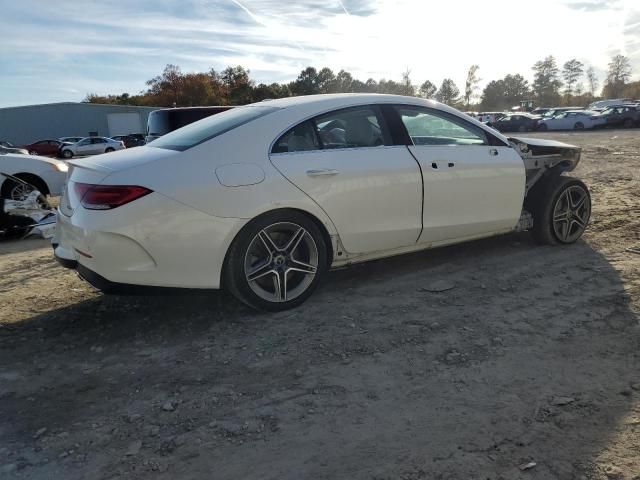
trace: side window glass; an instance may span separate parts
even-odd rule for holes
[[[397,107],[398,112],[412,140],[415,145],[485,145],[489,143],[484,131],[455,117],[419,107]]]
[[[315,125],[323,149],[358,148],[392,145],[391,136],[373,107],[366,106],[339,110],[315,118]]]
[[[91,140],[89,139],[84,139],[86,140],[82,140],[79,144],[81,146],[85,146],[90,144]]]
[[[287,132],[277,141],[272,150],[272,153],[281,153],[305,151],[318,150],[319,147],[312,123],[308,121],[300,124],[294,127]]]

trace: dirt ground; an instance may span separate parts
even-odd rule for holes
[[[224,295],[164,297],[103,297],[53,261],[47,242],[35,240],[0,243],[0,477],[40,479],[343,479],[541,479],[640,479],[640,130],[544,134],[584,147],[583,159],[574,175],[588,182],[593,196],[593,220],[583,241],[568,247],[545,247],[534,244],[527,234],[517,234],[385,260],[330,273],[315,295],[302,308],[279,314],[256,314]],[[441,293],[428,291],[435,281],[454,287]]]

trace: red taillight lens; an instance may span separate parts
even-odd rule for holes
[[[152,192],[152,190],[139,186],[111,185],[95,185],[91,184],[75,183],[74,188],[84,208],[94,210],[104,210],[113,209],[131,202]]]

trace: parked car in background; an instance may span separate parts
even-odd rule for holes
[[[610,99],[597,101],[590,104],[587,108],[589,110],[601,111],[607,108],[607,107],[634,103],[634,100],[630,98],[622,98],[618,99]]]
[[[630,128],[640,126],[640,108],[636,104],[631,105],[621,105],[608,107],[596,117],[602,120],[605,127],[618,128]]]
[[[169,133],[146,146],[114,153],[109,159],[89,158],[74,160],[57,218],[54,254],[62,266],[77,269],[82,277],[104,291],[116,292],[132,285],[163,286],[208,289],[224,287],[246,304],[262,310],[283,310],[297,306],[310,296],[328,269],[529,228],[538,242],[549,244],[571,244],[579,239],[588,223],[591,209],[589,190],[580,180],[560,174],[573,170],[580,160],[580,148],[559,142],[525,138],[509,138],[449,106],[423,99],[393,95],[337,94],[283,98],[236,108]]]
[[[538,122],[540,121],[541,117],[522,112],[522,113],[507,114],[493,122],[489,122],[486,124],[502,132],[512,132],[516,131],[520,132],[533,131],[537,129]]]
[[[538,123],[537,129],[541,131],[552,130],[573,130],[592,129],[604,124],[605,120],[598,115],[595,111],[579,110],[577,111],[568,111],[562,112],[552,117],[543,117]]]
[[[542,116],[547,118],[556,116],[562,113],[570,111],[575,111],[584,110],[584,108],[582,107],[555,107],[553,108],[549,108],[546,113],[545,112]]]
[[[133,135],[118,135],[110,137],[114,140],[123,142],[126,148],[130,148],[145,145],[145,141]]]
[[[107,137],[102,137],[95,136],[91,137],[87,137],[74,144],[66,145],[62,148],[61,152],[62,158],[69,159],[75,156],[95,155],[99,154],[108,153],[126,148],[122,141],[117,141]]]
[[[168,133],[202,119],[228,110],[234,108],[230,106],[208,106],[206,107],[188,107],[161,109],[151,112],[148,117],[147,127],[146,142],[148,143]]]
[[[61,148],[65,143],[58,140],[52,139],[46,139],[44,140],[40,140],[22,147],[27,150],[30,154],[35,155],[54,156],[58,156]]]
[[[496,121],[500,118],[507,114],[503,113],[505,112],[480,112],[475,118],[479,121],[483,123],[492,123]]]
[[[18,147],[17,147],[11,143],[6,141],[0,141],[0,153],[4,154],[8,153],[21,154],[27,154],[29,153],[26,149]]]
[[[86,137],[62,137],[58,139],[58,140],[64,143],[69,143],[71,144],[76,143]]]
[[[44,195],[57,196],[61,194],[65,183],[68,167],[66,163],[60,160],[30,155],[7,154],[0,156],[0,172],[17,177],[32,185]],[[24,200],[33,189],[7,178],[2,177],[3,181],[0,186],[0,195],[4,198],[16,200]]]

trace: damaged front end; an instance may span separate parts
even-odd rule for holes
[[[575,169],[580,160],[581,154],[581,148],[579,147],[552,140],[529,138],[510,137],[509,140],[513,148],[515,148],[523,159],[526,171],[526,183],[525,196],[531,189],[543,176],[551,171],[557,172],[559,174],[566,171],[571,171]]]
[[[9,238],[24,238],[30,236],[39,236],[43,238],[50,238],[54,236],[56,217],[55,211],[44,196],[32,185],[17,177],[0,172],[0,176],[7,178],[14,182],[23,184],[28,187],[29,193],[23,198],[15,200],[0,198],[0,237]]]

